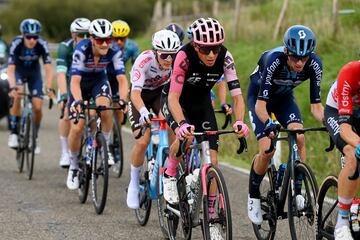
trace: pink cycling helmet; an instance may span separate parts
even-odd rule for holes
[[[224,41],[225,35],[224,30],[219,21],[213,18],[209,18],[205,19],[203,18],[199,18],[192,23],[190,27],[192,31],[193,40],[196,44],[209,46],[210,45],[218,45],[223,43]]]

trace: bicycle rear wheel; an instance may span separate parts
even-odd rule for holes
[[[165,210],[166,208],[166,202],[163,195],[159,196],[158,197],[157,202],[157,206],[158,216],[160,228],[164,238],[166,239],[170,236],[168,236],[168,232],[166,224]],[[168,149],[164,149],[163,152],[162,156],[163,162],[162,160],[163,166],[162,165],[163,169],[166,161],[167,161],[168,157]],[[161,182],[159,177],[159,189],[161,184],[162,186],[162,180]]]
[[[36,143],[36,129],[35,122],[31,113],[29,113],[26,118],[26,129],[25,146],[25,151],[26,159],[25,157],[26,167],[26,173],[30,181],[32,178],[34,166],[34,162]]]
[[[276,171],[274,165],[271,164],[268,169],[266,176],[261,183],[260,188],[260,195],[261,207],[263,214],[263,221],[261,225],[257,225],[252,223],[253,229],[257,239],[262,240],[274,240],[277,226],[277,216],[276,207],[275,203],[276,203],[275,187],[274,182],[275,184]]]
[[[78,192],[79,198],[80,203],[85,203],[87,199],[91,174],[91,168],[89,164],[87,164],[86,157],[87,139],[85,136],[85,141],[83,136],[82,146],[80,154],[79,169],[79,188]]]
[[[292,196],[291,183],[289,186],[290,188],[288,192],[288,218],[290,230],[291,235],[292,239],[307,239],[311,240],[315,239],[316,235],[315,228],[316,218],[315,220],[316,212],[316,199],[318,191],[317,183],[313,174],[310,168],[306,164],[302,162],[297,162],[294,168],[295,178],[297,182],[301,180],[301,184],[297,183],[294,184],[296,188],[301,186],[301,196],[305,199],[304,203],[304,207],[302,209],[298,209],[296,201],[296,196]]]
[[[94,151],[92,165],[91,181],[92,185],[92,190],[94,207],[97,214],[101,214],[105,207],[107,197],[108,183],[108,150],[104,135],[100,132],[97,132],[94,141],[96,141],[96,147]]]
[[[112,143],[110,147],[110,150],[114,156],[115,164],[113,167],[114,169],[115,176],[119,178],[121,177],[123,170],[124,159],[123,152],[123,147],[121,131],[121,126],[119,126],[119,125],[116,117],[114,113],[113,124],[113,136]]]
[[[150,185],[149,178],[149,174],[147,166],[149,160],[145,158],[144,162],[141,175],[140,176],[140,180],[139,201],[139,208],[135,210],[135,214],[139,224],[144,227],[148,222],[151,211],[152,199],[151,201],[149,190],[150,192],[149,185]]]
[[[19,140],[19,145],[17,149],[16,150],[16,154],[17,166],[20,174],[21,172],[22,174],[24,164],[25,154],[24,148],[26,135],[27,131],[26,130],[26,124],[22,124],[22,122],[20,125],[19,135],[18,135],[19,137],[18,142]],[[22,116],[21,122],[27,119],[23,119],[23,117]]]
[[[337,212],[336,208],[338,203],[338,178],[334,175],[328,175],[325,179],[320,188],[319,193],[317,199],[317,234],[316,239],[320,240],[321,239],[329,239],[334,240],[334,233],[335,227],[337,220]]]
[[[216,166],[212,166],[207,170],[206,177],[206,185],[208,196],[203,198],[203,224],[204,238],[209,240],[216,239],[224,239],[228,240],[232,239],[232,224],[230,204],[228,193],[224,178],[220,170]],[[210,194],[215,197],[214,208],[214,213],[209,212],[209,205],[208,203]],[[216,188],[214,193],[214,188]]]

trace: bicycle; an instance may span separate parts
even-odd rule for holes
[[[263,212],[263,221],[261,225],[252,224],[257,239],[274,239],[278,220],[284,219],[288,218],[291,236],[292,239],[314,239],[315,235],[314,231],[306,231],[306,228],[313,228],[315,224],[316,210],[315,212],[316,199],[318,191],[318,186],[312,170],[308,165],[301,161],[298,151],[296,140],[296,135],[312,131],[327,131],[325,127],[315,128],[291,129],[282,129],[278,124],[278,132],[282,132],[287,133],[287,136],[281,137],[276,136],[271,142],[270,148],[265,153],[270,153],[275,149],[275,145],[278,140],[288,141],[289,152],[288,161],[285,168],[283,177],[279,177],[272,158],[267,171],[267,181],[262,181],[261,187],[261,208]],[[298,209],[296,202],[296,194],[301,194],[305,200],[303,209]],[[288,212],[283,211],[287,200],[288,206]],[[266,182],[269,185],[265,186]]]
[[[35,157],[36,141],[37,137],[36,128],[34,117],[32,109],[32,95],[27,93],[27,87],[24,83],[24,92],[19,94],[22,98],[21,104],[22,110],[19,127],[19,132],[18,139],[19,145],[16,149],[16,157],[19,173],[22,173],[24,164],[24,160],[26,159],[25,163],[26,167],[26,173],[29,180],[32,179],[34,167]],[[52,109],[53,101],[50,97],[49,102],[49,109]]]
[[[147,223],[150,215],[152,202],[153,200],[157,200],[157,208],[160,227],[162,233],[165,238],[168,238],[167,228],[165,224],[164,215],[164,209],[163,188],[162,181],[164,170],[164,165],[169,156],[168,137],[168,133],[166,120],[161,118],[151,118],[152,125],[151,128],[151,140],[147,148],[145,158],[143,170],[140,179],[140,208],[135,210],[135,214],[138,221],[141,226],[145,226]],[[144,126],[141,130],[138,136],[135,137],[136,140],[144,134],[146,129],[150,127],[150,126]],[[159,123],[158,128],[154,127],[154,123]]]
[[[109,171],[108,160],[108,147],[104,136],[101,130],[101,111],[108,110],[120,110],[124,107],[111,107],[88,105],[83,105],[83,109],[88,110],[85,115],[86,129],[82,138],[79,166],[79,189],[78,191],[80,203],[85,203],[87,198],[90,181],[91,179],[92,199],[95,210],[97,214],[101,214],[105,208],[107,196]],[[91,118],[89,114],[90,110],[95,110],[96,114],[95,118]],[[75,124],[79,121],[80,114],[77,113]],[[92,123],[96,123],[95,130]]]
[[[192,143],[189,148],[190,152],[196,150],[200,151],[201,160],[199,168],[196,169],[196,163],[193,162],[194,158],[189,158],[185,148],[186,144],[186,139],[181,145],[181,153],[183,160],[178,166],[177,182],[177,186],[179,197],[179,203],[174,205],[166,203],[165,213],[169,237],[171,240],[176,239],[178,224],[181,223],[183,237],[186,239],[191,239],[192,231],[193,227],[201,226],[204,239],[211,240],[214,235],[220,239],[232,239],[232,225],[230,203],[227,189],[224,178],[219,168],[212,164],[209,152],[210,150],[208,137],[210,136],[234,133],[233,130],[220,131],[212,131],[196,132],[192,135],[198,137],[199,143]],[[208,206],[208,197],[211,191],[215,199],[214,204],[214,208],[216,212],[209,215]],[[195,171],[199,173],[190,187],[185,178],[191,174],[195,174]],[[246,140],[241,137],[240,142],[239,154],[245,150],[247,151]]]
[[[113,127],[109,148],[112,153],[114,157],[115,164],[113,167],[113,173],[114,171],[116,177],[119,178],[121,177],[123,170],[124,161],[123,148],[123,144],[121,130],[122,125],[126,123],[126,114],[124,114],[124,118],[121,124],[121,125],[119,125],[117,115],[113,113]]]
[[[336,225],[338,212],[337,212],[336,208],[338,204],[338,177],[334,174],[329,174],[324,180],[321,185],[317,199],[317,216],[316,239],[319,240],[323,239],[334,240],[334,236],[335,226]],[[353,176],[349,176],[349,180],[350,179],[354,180],[358,178],[359,174],[359,159],[357,159],[357,167],[355,172]],[[352,228],[350,228],[354,239],[360,239],[360,232],[354,232]],[[341,156],[341,167],[344,167],[343,160],[343,156]],[[350,225],[351,227],[351,219],[349,219]]]

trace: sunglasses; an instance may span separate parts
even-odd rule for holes
[[[174,60],[176,53],[170,53],[162,52],[158,52],[159,57],[164,60],[168,59],[169,55],[170,56],[172,60],[173,58]]]
[[[32,39],[36,40],[40,37],[37,35],[25,35],[25,38],[29,40]]]
[[[196,45],[196,48],[198,48],[200,53],[205,55],[209,55],[211,51],[212,52],[214,53],[212,54],[218,54],[220,52],[221,48],[222,45],[206,46],[204,46]]]
[[[113,39],[116,43],[117,42],[120,40],[121,41],[125,41],[127,37],[113,37]]]
[[[309,56],[301,57],[302,56],[291,55],[289,54],[288,56],[291,61],[296,62],[300,61],[302,62],[306,62],[308,60]]]
[[[75,36],[81,38],[88,38],[89,34],[90,33],[75,33]]]
[[[94,38],[97,45],[103,45],[104,41],[108,46],[112,41],[112,39],[110,38]]]

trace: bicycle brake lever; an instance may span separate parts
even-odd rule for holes
[[[237,149],[237,154],[240,154],[244,152],[244,151],[247,152],[248,150],[247,146],[247,142],[245,138],[240,138],[238,139],[240,144],[238,151]]]

